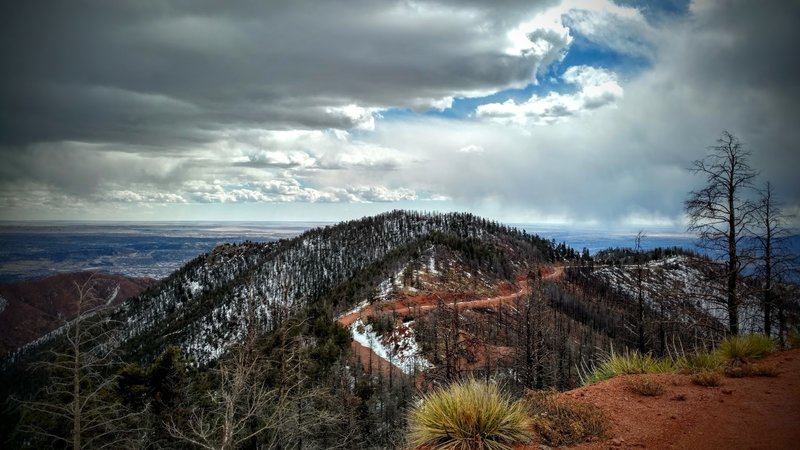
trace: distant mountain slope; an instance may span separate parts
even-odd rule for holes
[[[168,345],[178,345],[200,363],[213,361],[241,336],[251,317],[261,329],[268,330],[305,307],[325,304],[336,313],[345,311],[354,305],[379,293],[381,283],[415,261],[426,261],[439,249],[448,249],[484,272],[500,278],[508,278],[535,262],[559,258],[558,252],[549,241],[470,214],[435,214],[396,211],[376,216],[311,230],[295,238],[276,242],[223,245],[193,260],[164,280],[155,288],[128,302],[116,314],[124,324],[119,334],[131,353],[145,359],[153,358]]]
[[[669,329],[666,334],[671,335],[680,328],[697,337],[716,338],[725,334],[728,319],[723,272],[723,268],[700,256],[680,253],[675,255],[660,255],[660,258],[641,263],[641,278],[639,278],[639,266],[628,259],[626,263],[576,267],[567,270],[567,280],[586,289],[590,298],[613,298],[635,310],[640,289],[645,308],[645,316],[650,325]],[[764,329],[761,291],[757,280],[743,280],[739,302],[739,328],[744,333],[761,333]],[[798,301],[796,284],[781,284],[783,315],[787,331],[800,321],[800,305]],[[773,334],[779,329],[778,318],[773,314]],[[629,318],[628,322],[636,324],[635,318]]]
[[[155,284],[155,280],[147,278],[132,278],[119,275],[88,272],[77,272],[56,275],[33,280],[6,284],[0,284],[0,356],[38,338],[55,329],[75,316],[77,309],[77,292],[74,284],[82,284],[93,275],[96,279],[97,295],[111,304],[118,304],[139,294],[147,288]]]

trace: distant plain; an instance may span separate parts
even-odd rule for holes
[[[220,244],[250,241],[269,241],[296,236],[308,229],[329,224],[322,222],[58,222],[0,222],[0,283],[13,282],[65,272],[94,270],[137,277],[163,278],[188,261]],[[598,228],[579,228],[529,224],[510,224],[516,227],[558,242],[563,242],[579,251],[586,248],[593,254],[599,250],[611,247],[632,247],[637,230],[610,230]],[[643,248],[680,246],[686,248],[694,248],[694,237],[677,230],[661,229],[652,231],[646,230],[647,236],[642,242]]]

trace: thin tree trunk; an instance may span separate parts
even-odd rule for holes
[[[731,335],[739,335],[739,330],[738,309],[737,286],[738,263],[736,225],[734,198],[735,189],[731,180],[728,192],[728,205],[729,209],[728,220],[729,229],[728,238],[728,251],[729,259],[727,281],[728,298],[727,304],[729,316],[729,329]]]
[[[73,429],[72,434],[73,450],[81,450],[81,389],[80,348],[79,344],[80,340],[81,324],[82,305],[79,305],[78,317],[75,322],[75,333],[74,340],[72,344],[73,348],[73,361],[74,365],[73,370]]]

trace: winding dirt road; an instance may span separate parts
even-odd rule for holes
[[[426,296],[427,300],[417,301],[412,305],[407,304],[408,299],[403,299],[380,305],[369,305],[357,311],[341,316],[336,320],[342,325],[349,328],[357,319],[371,317],[377,312],[393,312],[398,315],[405,316],[413,316],[428,312],[439,307],[440,300],[433,296]],[[476,300],[445,302],[448,306],[454,307],[459,311],[469,309],[493,307],[512,301],[520,296],[529,294],[531,290],[525,277],[518,279],[519,288],[516,292]],[[400,369],[378,355],[371,349],[362,345],[354,340],[351,347],[367,370],[372,372],[376,370],[388,376],[390,372],[401,375]],[[563,278],[565,266],[551,266],[543,269],[542,280],[553,280]]]

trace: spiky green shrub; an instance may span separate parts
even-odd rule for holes
[[[719,370],[723,366],[724,362],[723,356],[718,352],[714,351],[710,352],[706,351],[696,351],[694,352],[685,354],[680,356],[675,359],[674,364],[677,369],[682,372],[694,373],[698,372]]]
[[[674,371],[675,367],[672,361],[666,358],[662,359],[654,357],[651,354],[643,355],[635,351],[627,351],[622,354],[615,354],[613,353],[596,365],[587,373],[581,373],[581,379],[583,384],[588,385],[620,375],[644,374],[649,373],[665,373]]]
[[[766,335],[758,334],[753,335],[733,336],[727,338],[721,342],[717,349],[717,353],[730,365],[740,365],[753,359],[762,358],[775,349],[774,343]]]
[[[446,388],[437,390],[423,396],[419,404],[409,412],[409,442],[411,446],[448,450],[509,450],[514,443],[529,442],[531,421],[522,402],[513,402],[499,390],[496,384],[467,380],[451,384]]]
[[[551,446],[562,446],[575,444],[588,441],[594,438],[601,438],[606,435],[608,428],[608,423],[602,411],[593,405],[559,395],[554,391],[529,391],[524,398],[533,421],[534,430],[544,444]]]

